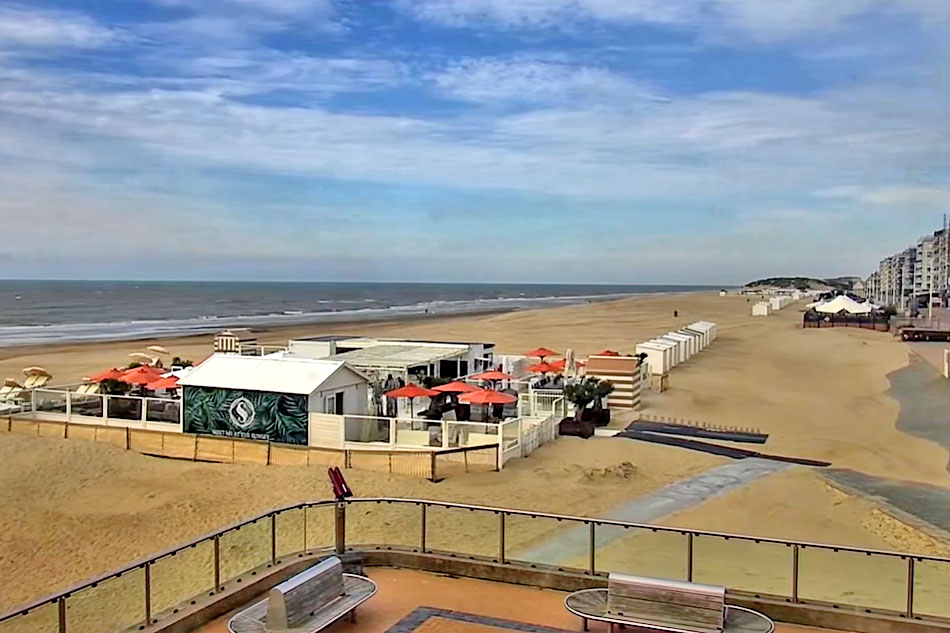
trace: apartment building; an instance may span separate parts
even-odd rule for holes
[[[947,305],[950,298],[950,230],[940,229],[932,234],[922,237],[912,246],[880,261],[878,269],[865,280],[866,293],[871,302],[894,307],[898,312],[910,314],[927,305],[929,299],[936,305]]]

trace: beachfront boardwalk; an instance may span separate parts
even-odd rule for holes
[[[368,568],[366,572],[379,586],[378,594],[358,610],[358,617],[355,625],[343,620],[326,630],[332,633],[460,633],[502,633],[513,631],[540,633],[557,633],[582,630],[580,620],[566,612],[563,603],[566,593],[511,584],[444,576],[417,571],[386,568]],[[200,629],[200,633],[226,633],[229,614]],[[777,623],[776,631],[782,633],[822,631],[823,630]],[[607,630],[592,622],[591,631]]]

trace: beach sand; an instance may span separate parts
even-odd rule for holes
[[[888,334],[850,329],[802,330],[799,304],[768,317],[750,318],[747,299],[706,294],[645,296],[618,301],[492,315],[422,319],[401,323],[366,323],[273,330],[259,335],[262,343],[284,343],[289,336],[348,333],[434,339],[494,341],[498,353],[517,353],[541,345],[557,349],[572,347],[582,356],[606,348],[633,354],[635,344],[700,319],[719,322],[719,339],[708,349],[672,371],[669,391],[645,395],[646,413],[733,426],[757,427],[770,434],[766,452],[829,460],[836,466],[876,475],[949,486],[946,450],[895,430],[897,403],[887,396],[886,374],[907,364],[907,348]],[[0,435],[0,578],[16,570],[20,581],[0,587],[0,608],[11,606],[277,505],[328,496],[323,469],[182,463],[146,457],[96,444]],[[526,459],[510,462],[504,472],[465,475],[438,483],[360,472],[346,474],[356,494],[430,498],[595,516],[617,504],[716,465],[724,460],[695,452],[625,440],[563,438]],[[872,503],[834,493],[811,470],[795,469],[769,477],[668,518],[697,529],[727,529],[764,536],[789,536],[846,544],[886,546],[892,543],[875,523],[876,509]],[[62,382],[128,361],[128,355],[151,341],[0,349],[0,376],[16,375],[23,366],[42,364]],[[445,512],[431,519],[430,536],[481,554],[497,548],[493,517],[485,525]],[[416,543],[419,517],[406,512],[380,518],[369,512],[350,521],[353,534],[370,539]],[[211,351],[210,337],[160,340],[174,354],[199,360]],[[552,527],[512,526],[510,547],[526,546],[546,536]]]

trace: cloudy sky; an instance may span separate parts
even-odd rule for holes
[[[0,277],[730,283],[773,274],[868,274],[880,258],[939,227],[950,200],[950,2],[941,0],[205,0],[0,0]]]

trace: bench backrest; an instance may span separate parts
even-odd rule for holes
[[[725,603],[725,589],[721,587],[661,579],[611,573],[608,580],[608,614],[626,619],[704,633],[722,631],[724,623]]]
[[[269,629],[287,629],[300,625],[327,604],[343,595],[344,591],[341,560],[336,557],[330,557],[272,588],[268,594],[267,603],[267,623]]]

